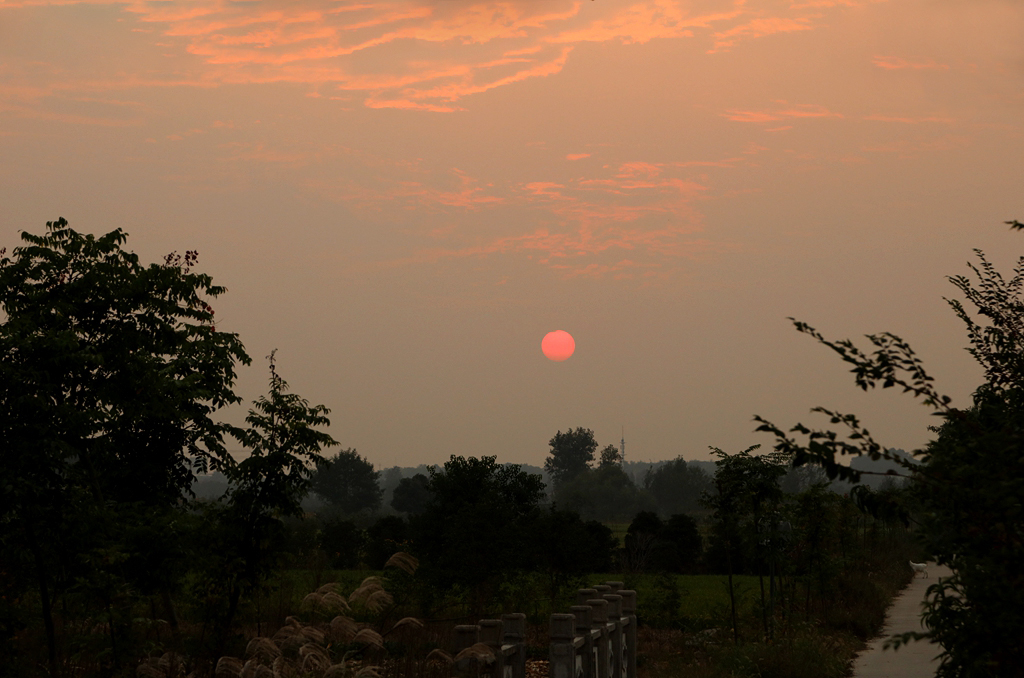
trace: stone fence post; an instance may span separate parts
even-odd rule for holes
[[[575,635],[575,617],[571,614],[552,614],[550,620],[550,627],[549,674],[550,678],[577,678],[577,656],[574,645]]]

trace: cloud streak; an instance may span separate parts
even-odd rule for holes
[[[192,0],[170,4],[154,0],[13,0],[0,5],[0,12],[49,4],[120,5],[135,21],[124,24],[127,31],[152,38],[154,49],[169,49],[179,72],[175,77],[151,72],[104,74],[99,80],[119,81],[122,86],[182,84],[205,85],[288,82],[308,85],[316,91],[323,89],[360,94],[366,107],[451,112],[462,109],[464,99],[498,88],[560,73],[578,44],[609,42],[644,44],[653,40],[698,39],[708,43],[710,52],[727,50],[740,42],[775,34],[811,30],[833,3],[813,3],[782,8],[772,3],[741,0],[640,0],[624,3],[593,3],[580,0],[496,0],[448,2],[418,2],[411,0],[251,0],[243,3],[224,0]]]

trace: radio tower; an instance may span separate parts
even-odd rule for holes
[[[622,437],[620,441],[620,464],[624,466],[625,456],[625,451],[624,428],[624,424],[622,427]]]

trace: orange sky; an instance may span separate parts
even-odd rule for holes
[[[752,433],[755,412],[783,424],[814,421],[806,412],[816,404],[858,412],[883,442],[909,448],[924,443],[931,420],[923,407],[894,394],[859,394],[841,363],[790,328],[792,315],[837,338],[890,330],[912,341],[954,402],[962,404],[980,375],[961,348],[966,339],[941,297],[955,292],[943,276],[964,272],[973,247],[984,248],[1005,270],[1024,246],[1001,222],[1024,217],[1024,4],[1010,0],[695,0],[333,1],[193,0],[186,2],[0,1],[0,247],[62,215],[81,232],[126,228],[130,246],[151,261],[172,250],[198,249],[201,267],[231,291],[216,304],[224,329],[239,332],[256,363],[241,376],[240,393],[251,401],[266,387],[264,354],[277,347],[281,372],[297,393],[333,409],[332,435],[381,466],[444,462],[449,454],[495,454],[503,461],[541,464],[554,431],[579,426],[593,427],[601,444],[616,441],[625,424],[629,459],[706,458],[709,444],[731,450],[771,439]],[[543,359],[539,340],[556,328],[572,332],[578,349],[564,364]]]

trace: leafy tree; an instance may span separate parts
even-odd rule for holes
[[[383,492],[378,483],[378,474],[371,463],[358,454],[356,449],[344,449],[318,465],[311,479],[312,491],[333,506],[348,514],[353,514],[363,510],[373,511],[380,507]]]
[[[588,469],[595,458],[595,453],[598,447],[592,430],[580,427],[576,429],[568,429],[566,433],[558,431],[549,442],[550,449],[549,456],[545,461],[544,468],[550,474],[555,485],[571,480]]]
[[[580,513],[584,518],[605,521],[624,520],[647,507],[646,499],[628,476],[618,464],[609,464],[593,469],[587,469],[570,480],[556,486],[554,493],[555,502],[564,509]]]
[[[518,465],[498,465],[494,456],[476,457],[452,456],[441,470],[430,469],[431,498],[424,512],[413,519],[416,554],[421,558],[421,572],[439,587],[446,589],[463,585],[471,593],[474,612],[482,612],[484,602],[505,573],[527,568],[533,534],[530,528],[538,514],[544,486],[540,476],[524,473]]]
[[[688,466],[684,459],[678,457],[653,470],[649,470],[644,477],[644,488],[651,496],[655,502],[659,513],[665,516],[697,511],[701,505],[701,496],[711,488],[711,478],[701,469],[693,465]]]
[[[767,526],[776,506],[783,499],[779,482],[788,465],[784,454],[752,455],[760,446],[755,445],[732,456],[715,447],[711,449],[718,458],[713,491],[704,496],[704,504],[712,509],[716,536],[723,543],[726,553],[732,621],[735,642],[739,642],[733,581],[733,575],[745,543],[761,544]],[[761,580],[762,609],[767,610],[762,575]],[[764,616],[765,634],[769,634],[768,619]]]
[[[365,541],[365,537],[362,531],[351,521],[333,517],[320,520],[319,536],[320,540],[319,546],[326,555],[329,566],[333,569],[356,569],[359,565],[361,551]],[[395,552],[400,549],[393,549],[391,553]]]
[[[685,573],[693,571],[701,557],[703,541],[695,519],[687,514],[678,514],[670,516],[659,536],[665,544],[661,554],[662,568],[668,571],[678,573]]]
[[[329,409],[322,405],[310,406],[307,400],[288,392],[288,385],[277,372],[274,358],[276,351],[270,354],[270,393],[255,401],[246,418],[247,428],[232,431],[249,452],[249,456],[228,469],[229,488],[226,501],[218,517],[227,529],[223,559],[215,573],[227,589],[228,607],[222,622],[222,636],[215,656],[220,656],[242,595],[255,590],[274,566],[283,535],[282,517],[302,515],[301,502],[311,487],[312,468],[322,463],[321,449],[339,444],[328,434],[315,428],[329,425]]]
[[[655,569],[656,551],[659,544],[659,536],[665,525],[655,512],[643,511],[636,515],[628,527],[625,539],[625,550],[629,569],[633,572],[643,572]]]
[[[379,484],[383,492],[382,499],[383,503],[390,506],[393,499],[393,492],[403,477],[401,468],[397,466],[393,466],[384,470],[381,472]]]
[[[876,441],[855,416],[821,408],[815,409],[846,429],[846,436],[797,424],[788,432],[759,417],[760,429],[775,434],[777,451],[793,455],[796,464],[819,463],[829,476],[858,481],[861,473],[838,462],[842,454],[866,455],[873,459],[887,458],[901,466],[912,481],[910,490],[920,503],[921,537],[936,561],[950,567],[953,574],[930,585],[922,619],[930,631],[896,637],[894,645],[928,636],[941,644],[939,677],[1024,676],[1024,645],[1019,634],[1024,625],[1024,521],[1020,500],[1024,493],[1024,465],[1020,464],[1024,447],[1024,299],[1024,258],[1019,259],[1008,281],[976,250],[981,266],[970,266],[976,280],[960,275],[949,279],[974,307],[970,313],[960,300],[949,301],[954,313],[966,324],[971,354],[985,370],[985,381],[974,393],[969,408],[953,408],[949,397],[940,394],[919,358],[905,341],[893,334],[867,335],[875,351],[866,354],[849,341],[829,341],[807,324],[795,321],[797,329],[836,351],[851,366],[857,384],[861,389],[898,387],[923,400],[944,422],[931,430],[937,435],[925,448],[914,453],[921,465],[891,454]]]
[[[428,477],[422,474],[416,474],[410,478],[403,478],[398,484],[394,491],[391,506],[397,511],[413,515],[422,513],[431,499],[430,483]]]
[[[584,522],[576,512],[558,510],[553,506],[539,513],[533,531],[535,536],[531,543],[534,559],[530,569],[543,573],[547,577],[549,597],[557,601],[567,590],[578,588],[573,586],[582,576],[596,572],[612,572],[614,556],[618,546],[610,528],[596,521]]]
[[[57,674],[57,640],[52,607],[75,584],[78,591],[95,596],[108,613],[112,668],[121,662],[116,609],[130,609],[124,582],[135,575],[123,565],[132,553],[142,553],[153,532],[144,525],[169,525],[169,513],[181,512],[181,495],[190,492],[196,470],[225,469],[232,463],[222,440],[228,427],[212,418],[219,407],[240,401],[233,392],[236,362],[251,362],[236,335],[215,330],[213,309],[207,301],[225,292],[206,275],[191,272],[198,254],[169,255],[162,264],[142,265],[136,255],[121,248],[128,236],[119,229],[100,237],[79,234],[61,219],[48,223],[44,235],[20,234],[25,244],[7,257],[0,251],[0,401],[0,483],[0,537],[8,567],[28,568],[17,581],[33,583],[38,593],[48,647],[51,674]],[[150,552],[143,580],[134,584],[162,589],[167,606],[177,549],[173,530],[162,539],[167,548]],[[176,618],[171,608],[167,612],[173,627]]]
[[[599,466],[621,465],[622,459],[619,449],[615,445],[609,444],[601,450]]]

